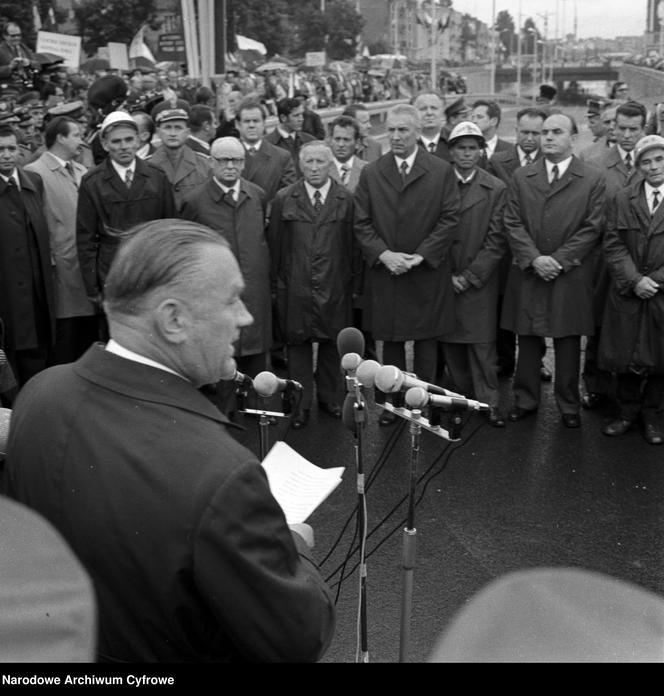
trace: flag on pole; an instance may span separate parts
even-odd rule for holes
[[[32,7],[34,28],[35,32],[40,31],[42,27],[41,16],[40,18],[39,10],[37,6],[37,2],[33,2]]]
[[[144,40],[145,25],[143,25],[133,38],[129,47],[128,55],[130,59],[139,57],[143,57],[149,60],[153,63],[156,63],[154,56]]]

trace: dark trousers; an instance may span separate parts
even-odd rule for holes
[[[49,361],[49,365],[55,365],[73,362],[83,355],[92,344],[100,339],[99,320],[99,315],[58,318],[56,324],[56,330],[55,345]]]
[[[287,345],[288,369],[288,377],[301,383],[303,388],[300,409],[306,410],[310,409],[313,399],[314,381],[316,386],[317,398],[318,402],[341,404],[343,398],[344,388],[341,371],[339,354],[336,345],[336,340],[327,339],[318,341],[317,363],[315,373],[313,365],[313,341],[295,345]]]
[[[580,335],[553,339],[555,360],[554,395],[559,411],[563,414],[578,414],[580,405],[579,383],[580,363]],[[513,387],[516,406],[526,409],[537,409],[540,403],[541,387],[540,369],[542,356],[542,337],[531,335],[518,335],[518,355]]]
[[[436,378],[437,363],[438,341],[434,338],[414,341],[413,350],[413,370],[419,379],[433,383]],[[383,341],[383,364],[394,366],[406,372],[406,359],[405,342]],[[385,394],[376,388],[376,402],[382,404],[385,400]]]
[[[583,378],[586,390],[589,393],[609,396],[613,396],[613,380],[610,372],[600,369],[597,362],[599,344],[601,327],[596,327],[595,335],[587,337],[585,349],[585,357],[583,371]]]
[[[453,390],[467,397],[471,397],[495,407],[499,407],[499,398],[498,379],[496,369],[496,351],[495,342],[469,344],[455,343],[442,343],[445,359]]]
[[[644,423],[658,423],[661,416],[662,397],[664,393],[664,375],[657,374],[642,375],[631,373],[618,373],[617,378],[617,397],[620,408],[620,417],[626,420],[634,421],[640,413]]]

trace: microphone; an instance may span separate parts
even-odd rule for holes
[[[231,358],[232,365],[227,372],[220,377],[220,381],[232,382],[240,387],[249,388],[252,386],[252,380],[249,376],[242,373],[237,370],[237,365],[235,360]]]
[[[444,395],[448,395],[461,396],[448,391],[441,387],[420,380],[416,377],[403,372],[394,366],[387,365],[382,367],[375,373],[375,383],[378,389],[386,393],[398,392],[404,389],[417,388],[421,388],[429,392]]]
[[[405,395],[405,402],[412,408],[421,408],[427,405],[436,406],[455,410],[482,411],[488,411],[490,407],[488,404],[462,397],[454,397],[442,395],[430,394],[423,388],[419,387],[409,388]]]
[[[344,371],[348,377],[352,377],[356,376],[356,371],[359,366],[362,362],[362,358],[360,354],[353,352],[342,355],[341,366]]]
[[[364,337],[361,331],[354,327],[346,327],[340,331],[337,337],[337,348],[339,355],[344,356],[350,353],[356,353],[361,357],[364,355],[365,345]]]
[[[371,388],[375,386],[375,376],[377,372],[381,367],[380,363],[374,360],[363,360],[356,370],[355,376],[360,385],[367,388]]]
[[[257,394],[262,397],[270,397],[277,393],[302,390],[302,385],[295,380],[283,379],[277,377],[269,371],[265,371],[258,374],[253,381],[253,387]]]

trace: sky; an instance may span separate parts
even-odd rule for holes
[[[628,36],[641,36],[646,30],[647,0],[588,0],[495,0],[495,8],[496,14],[503,10],[509,11],[517,24],[520,5],[523,20],[530,16],[544,35],[544,16],[548,11],[548,38],[556,37],[556,22],[558,26],[558,36],[563,37],[563,26],[569,34],[573,32],[574,8],[576,4],[578,23],[578,38]],[[490,24],[494,0],[454,0],[453,6],[457,11],[469,13]]]

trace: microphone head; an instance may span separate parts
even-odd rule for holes
[[[351,372],[355,374],[355,372],[361,363],[363,358],[357,353],[348,353],[343,355],[341,362],[342,369],[346,372]]]
[[[377,371],[382,367],[376,360],[363,360],[357,368],[355,375],[359,383],[364,387],[371,388],[375,386],[375,378]]]
[[[346,327],[340,331],[337,337],[337,348],[339,355],[343,356],[349,353],[356,353],[362,356],[364,355],[365,345],[364,337],[361,331],[354,327]]]
[[[388,365],[379,368],[375,375],[375,384],[377,388],[385,393],[391,393],[399,391],[403,383],[403,374],[397,367]]]
[[[279,382],[278,378],[272,373],[268,371],[264,371],[255,376],[253,382],[253,386],[256,394],[262,397],[269,397],[277,393]]]
[[[418,387],[412,387],[405,394],[405,403],[411,408],[420,409],[427,405],[429,401],[429,394],[424,388]]]
[[[0,462],[4,459],[6,453],[12,410],[8,408],[0,408]]]

